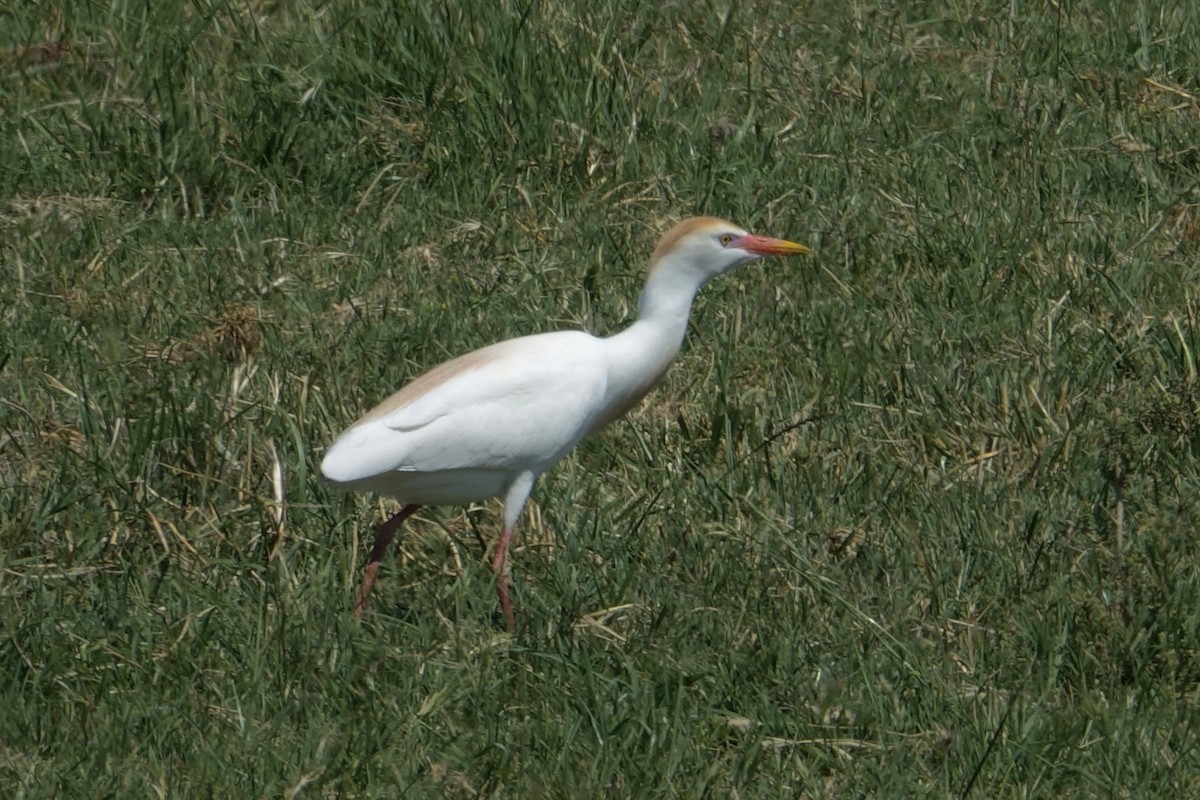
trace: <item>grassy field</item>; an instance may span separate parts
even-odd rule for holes
[[[1200,61],[1200,5],[1174,2],[533,2],[57,2],[0,9],[0,795],[7,797],[731,797],[1200,797],[1200,378]],[[422,509],[386,562],[370,613],[359,623],[348,614],[375,523],[395,507],[390,499],[340,495],[317,482],[315,465],[336,432],[407,379],[452,355],[516,334],[570,327],[613,333],[633,315],[647,255],[671,221],[702,212],[814,246],[814,259],[761,263],[705,288],[681,360],[649,399],[542,479],[513,552],[518,631],[502,629],[485,551],[498,532],[497,507]]]

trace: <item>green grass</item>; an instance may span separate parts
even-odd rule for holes
[[[802,3],[468,2],[114,3],[19,4],[0,12],[0,702],[0,794],[6,797],[1188,797],[1200,795],[1200,380],[1196,377],[1200,305],[1200,6],[1169,2]],[[807,262],[765,262],[709,286],[698,301],[686,350],[661,387],[626,420],[584,444],[537,487],[514,552],[518,632],[503,631],[482,545],[497,533],[496,508],[423,510],[387,560],[371,612],[360,624],[348,613],[372,531],[391,501],[335,493],[315,480],[322,448],[360,412],[423,369],[457,353],[519,333],[579,326],[612,333],[632,315],[647,254],[671,219],[712,212],[817,249]]]

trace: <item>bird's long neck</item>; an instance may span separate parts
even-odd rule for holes
[[[685,271],[673,269],[667,266],[662,266],[650,273],[639,300],[639,314],[637,323],[651,323],[665,333],[669,331],[677,341],[676,350],[685,334],[693,301],[703,281]]]
[[[661,378],[677,355],[686,332],[693,300],[703,281],[692,279],[685,273],[661,269],[652,273],[641,295],[637,320],[623,331],[607,339],[610,357],[608,409],[594,430],[621,415],[649,391]]]
[[[628,339],[633,352],[628,353],[628,357],[645,365],[645,370],[655,372],[655,382],[674,359],[680,348],[686,332],[694,298],[700,287],[700,282],[684,280],[687,276],[663,268],[651,274],[639,298],[639,312],[637,320],[619,336]]]

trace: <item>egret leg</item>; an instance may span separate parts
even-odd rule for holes
[[[530,471],[518,475],[510,485],[505,499],[504,526],[492,562],[492,568],[496,578],[497,595],[505,617],[506,627],[510,630],[515,629],[515,616],[508,590],[509,580],[508,548],[513,537],[517,521],[536,479],[536,475]]]
[[[420,507],[416,504],[408,504],[387,520],[379,525],[376,532],[376,536],[364,574],[363,581],[354,606],[353,613],[356,618],[361,617],[369,595],[379,571],[384,553],[394,537],[401,524]]]
[[[515,526],[505,526],[502,531],[492,563],[492,568],[496,578],[497,595],[504,614],[507,628],[512,631],[515,627],[515,616],[508,591],[509,569],[507,554],[509,545],[515,530]]]

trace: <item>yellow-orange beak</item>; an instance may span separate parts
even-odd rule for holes
[[[809,247],[789,241],[748,234],[731,241],[729,246],[745,250],[756,255],[764,256],[769,255],[808,255],[813,252]]]

